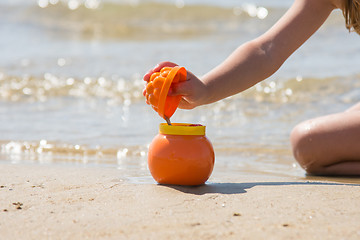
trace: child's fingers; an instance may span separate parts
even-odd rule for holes
[[[172,62],[171,62],[165,61],[167,62],[162,62],[157,65],[153,68],[153,72],[158,72],[164,67],[173,67],[178,66],[178,65]]]
[[[159,67],[159,64],[157,65],[152,69],[147,72],[143,77],[143,80],[147,82],[150,80],[151,75],[155,72],[161,71],[156,69],[160,68]]]
[[[147,73],[143,76],[143,80],[147,82],[150,80],[150,77],[152,73],[150,70],[148,73]]]
[[[144,88],[143,91],[143,95],[145,98],[146,94],[146,88]]]
[[[146,73],[143,77],[143,80],[147,82],[149,81],[151,76],[154,72],[158,72],[164,67],[170,67],[179,66],[176,64],[171,62],[165,61],[167,62],[162,62],[158,64],[152,69]]]

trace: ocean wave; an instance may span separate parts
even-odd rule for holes
[[[243,93],[241,98],[249,98],[254,99],[259,102],[277,102],[281,103],[290,102],[315,102],[319,100],[319,98],[329,96],[334,96],[338,98],[342,96],[343,101],[351,102],[346,96],[356,88],[360,87],[359,81],[360,75],[356,75],[349,77],[329,77],[319,78],[298,76],[294,78],[286,79],[279,79],[277,80],[271,79],[261,82]]]
[[[135,101],[142,99],[143,100],[142,90],[144,86],[144,82],[139,78],[128,80],[116,77],[109,78],[101,77],[94,78],[90,77],[86,77],[82,79],[78,79],[70,77],[59,77],[49,73],[45,73],[42,77],[38,77],[26,75],[20,77],[18,76],[9,76],[0,72],[0,98],[9,101],[45,101],[50,98],[68,96],[82,98],[87,98],[91,97],[112,99],[117,102],[128,105]]]
[[[144,82],[139,75],[134,75],[133,79],[125,79],[117,76],[109,77],[104,76],[79,78],[71,77],[62,77],[49,73],[45,73],[42,77],[38,77],[29,75],[19,76],[10,76],[0,72],[0,99],[7,101],[46,101],[51,98],[58,97],[66,97],[112,99],[114,103],[128,105],[144,100],[142,93],[144,86]],[[235,102],[238,98],[245,99],[253,99],[258,102],[276,102],[280,103],[301,101],[306,102],[316,101],[320,96],[342,96],[343,101],[351,102],[354,98],[356,94],[352,94],[356,89],[360,87],[359,81],[360,75],[356,75],[351,77],[341,78],[336,77],[326,78],[304,78],[300,76],[288,79],[269,79],[258,84],[233,98]]]
[[[54,0],[38,0],[36,5],[27,5],[20,8],[16,6],[4,6],[7,10],[7,20],[22,23],[30,24],[35,27],[40,28],[61,38],[75,35],[83,38],[126,39],[150,40],[187,38],[197,36],[201,36],[220,32],[235,31],[245,22],[251,19],[261,20],[267,18],[269,14],[277,14],[279,9],[276,10],[252,4],[243,4],[231,7],[196,4],[185,5],[178,0],[173,3],[142,1],[130,1],[104,2],[96,0],[68,0],[64,1]]]
[[[4,140],[0,141],[0,159],[3,158],[8,161],[15,162],[24,162],[26,161],[42,163],[49,163],[64,162],[88,164],[95,163],[117,165],[132,165],[141,164],[141,162],[146,162],[142,160],[147,154],[148,147],[139,145],[135,146],[120,146],[116,148],[112,148],[104,146],[94,146],[94,147],[83,145],[71,144],[56,142],[50,142],[44,139],[39,141],[6,141]],[[138,161],[132,163],[126,162],[134,158],[138,159]]]

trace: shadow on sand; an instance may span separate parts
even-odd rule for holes
[[[253,182],[251,183],[208,183],[203,185],[197,186],[189,186],[167,185],[162,185],[185,193],[197,195],[201,195],[214,193],[223,194],[236,194],[247,193],[246,189],[252,188],[256,186],[277,186],[308,185],[331,186],[360,186],[360,184],[350,184],[338,183],[316,182]]]

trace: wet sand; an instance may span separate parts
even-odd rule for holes
[[[360,239],[360,185],[337,181],[309,180],[297,180],[285,178],[239,176],[235,179],[220,182],[213,178],[212,183],[197,187],[164,186],[148,183],[133,183],[123,179],[121,170],[113,168],[103,168],[33,165],[22,165],[0,164],[0,225],[1,239]]]

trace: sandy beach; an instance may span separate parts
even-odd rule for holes
[[[340,181],[308,180],[292,180],[284,178],[254,177],[239,177],[231,181],[219,182],[213,181],[205,185],[197,187],[164,186],[153,183],[133,183],[121,177],[121,171],[115,168],[105,168],[44,165],[1,164],[0,193],[0,225],[1,239],[360,239],[360,185],[355,183],[345,183]]]

